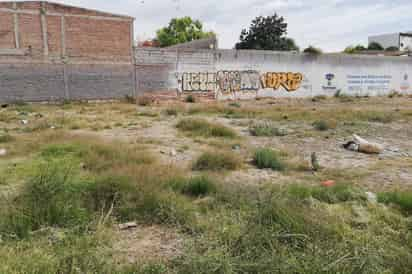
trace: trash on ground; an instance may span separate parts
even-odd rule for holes
[[[353,140],[343,145],[344,148],[348,150],[355,151],[368,154],[378,154],[382,153],[384,149],[383,145],[371,142],[368,141],[362,138],[357,135],[353,135]]]

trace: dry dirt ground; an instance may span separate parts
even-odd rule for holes
[[[368,190],[377,192],[385,189],[412,189],[412,98],[404,97],[398,98],[357,98],[346,100],[335,98],[318,100],[288,99],[250,101],[213,103],[200,103],[190,104],[171,102],[165,102],[149,106],[140,106],[122,102],[98,103],[76,103],[65,105],[33,105],[11,106],[0,109],[0,133],[5,132],[17,138],[31,142],[44,132],[63,130],[72,134],[142,145],[155,155],[163,162],[191,172],[191,165],[198,155],[207,150],[232,151],[242,157],[244,163],[240,170],[215,174],[224,181],[246,184],[276,184],[299,183],[318,184],[325,180],[349,181],[366,187]],[[116,243],[113,249],[124,255],[123,259],[133,262],[140,258],[147,258],[169,257],[175,255],[181,247],[181,240],[178,234],[165,228],[154,226],[116,232]],[[309,170],[281,172],[257,169],[250,163],[254,149],[267,147],[287,152],[291,161],[309,166],[311,153],[316,152],[323,170],[319,172],[313,172]],[[176,124],[181,120],[189,117],[205,119],[213,123],[218,123],[234,129],[240,137],[232,139],[195,137],[186,135],[177,129]],[[353,133],[367,139],[385,145],[385,151],[380,155],[368,155],[345,150],[341,144],[350,139]],[[287,132],[287,136],[263,137],[250,136],[249,125],[260,122],[266,122]],[[22,160],[19,154],[20,144],[12,143],[0,143],[0,149],[7,149],[7,156],[0,156],[0,168]],[[337,126],[325,131],[318,131],[312,126],[315,120],[332,120]]]

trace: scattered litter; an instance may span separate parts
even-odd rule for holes
[[[120,230],[126,230],[130,229],[135,228],[138,226],[136,222],[127,222],[129,223],[119,224],[118,226]]]
[[[30,122],[27,120],[21,120],[21,123],[24,125],[26,125]]]
[[[171,149],[170,153],[169,154],[170,156],[175,157],[177,155],[177,151],[175,149]]]
[[[369,192],[367,192],[365,193],[367,198],[369,202],[373,203],[377,203],[377,195],[375,193]]]
[[[237,151],[241,149],[241,146],[238,144],[236,144],[232,146],[232,150],[233,150]]]
[[[332,180],[328,180],[321,183],[321,185],[325,187],[331,187],[335,185],[336,183],[336,182]]]
[[[313,171],[319,171],[321,168],[321,166],[320,166],[316,152],[313,152],[311,155],[311,166]]]
[[[383,152],[384,148],[382,145],[375,143],[370,142],[356,135],[353,135],[353,140],[343,145],[344,148],[348,150],[355,151],[368,154],[379,154]]]
[[[6,156],[7,154],[7,150],[5,149],[0,149],[0,156]]]

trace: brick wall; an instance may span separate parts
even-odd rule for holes
[[[46,2],[32,1],[26,2],[0,2],[0,55],[13,55],[9,52],[24,52],[27,59],[49,59],[56,62],[60,57],[66,62],[70,61],[74,62],[78,61],[85,62],[99,61],[125,63],[132,63],[133,18],[80,8]],[[16,49],[20,51],[10,51]]]

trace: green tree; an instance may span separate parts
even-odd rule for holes
[[[322,54],[322,50],[318,48],[311,46],[307,47],[309,48],[304,49],[304,51],[302,52],[309,54],[318,55]]]
[[[349,54],[355,54],[359,52],[367,50],[367,48],[362,45],[358,44],[360,45],[353,46],[349,46],[345,48],[344,53]]]
[[[161,47],[166,47],[195,40],[211,37],[216,35],[212,32],[207,32],[203,31],[203,24],[198,20],[194,20],[190,17],[185,17],[181,18],[173,18],[167,27],[162,28],[157,31],[157,35],[156,39],[159,43]]]
[[[399,48],[395,46],[392,46],[387,48],[384,50],[390,52],[399,51]]]
[[[380,50],[378,51],[384,50],[383,46],[379,43],[375,42],[371,42],[368,46],[368,50]]]
[[[246,49],[269,50],[277,50],[284,51],[299,50],[293,39],[286,37],[288,24],[286,23],[284,17],[279,17],[276,13],[272,16],[262,17],[263,16],[256,17],[252,22],[250,26],[249,30],[243,29],[240,36],[240,41],[235,46],[236,49]]]

